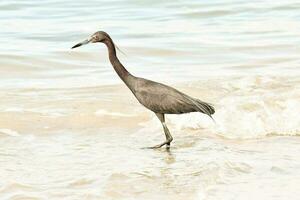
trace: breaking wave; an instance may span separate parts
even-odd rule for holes
[[[256,138],[273,135],[293,136],[300,135],[300,120],[299,116],[300,106],[300,94],[299,83],[295,78],[261,77],[256,77],[238,78],[228,81],[223,81],[219,88],[219,92],[214,95],[216,112],[213,116],[216,122],[215,124],[209,117],[200,113],[193,113],[181,115],[168,115],[169,122],[175,130],[190,129],[197,129],[217,134],[227,138]],[[190,87],[198,87],[197,82]]]

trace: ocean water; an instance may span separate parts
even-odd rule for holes
[[[0,1],[0,193],[0,199],[14,200],[35,199],[127,199],[173,199],[177,200],[252,199],[297,199],[300,194],[300,43],[300,2],[295,0],[287,1],[247,1],[243,0],[229,1],[222,0],[210,1],[153,1],[121,0],[111,1],[47,0],[38,2],[31,0]],[[163,130],[155,115],[140,105],[115,73],[108,60],[106,47],[101,44],[92,44],[73,50],[69,48],[85,39],[98,30],[107,31],[124,54],[118,53],[120,60],[132,74],[168,84],[192,96],[211,103],[215,106],[215,123],[202,114],[167,115],[167,124],[174,138],[171,149],[148,150],[141,148],[161,143],[164,139]]]

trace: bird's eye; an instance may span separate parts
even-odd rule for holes
[[[92,36],[91,39],[92,42],[97,42],[98,40],[97,36]]]

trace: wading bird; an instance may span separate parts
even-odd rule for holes
[[[162,143],[155,146],[148,148],[159,148],[165,145],[168,149],[173,139],[169,131],[165,122],[165,114],[178,114],[194,112],[200,112],[206,114],[210,117],[215,111],[213,107],[209,104],[198,99],[189,96],[169,86],[156,82],[142,78],[134,76],[126,70],[117,57],[114,43],[110,36],[106,32],[98,31],[92,35],[89,39],[82,41],[84,42],[79,43],[72,47],[72,49],[89,43],[94,43],[101,42],[105,44],[108,49],[109,59],[114,69],[118,75],[131,91],[139,102],[147,108],[155,113],[162,125],[165,133],[166,141]]]

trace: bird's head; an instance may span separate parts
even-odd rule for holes
[[[89,43],[91,43],[104,42],[106,38],[107,39],[109,36],[109,35],[103,31],[99,31],[93,34],[87,39],[73,46],[72,49],[75,48],[79,47],[83,45],[85,45]]]

